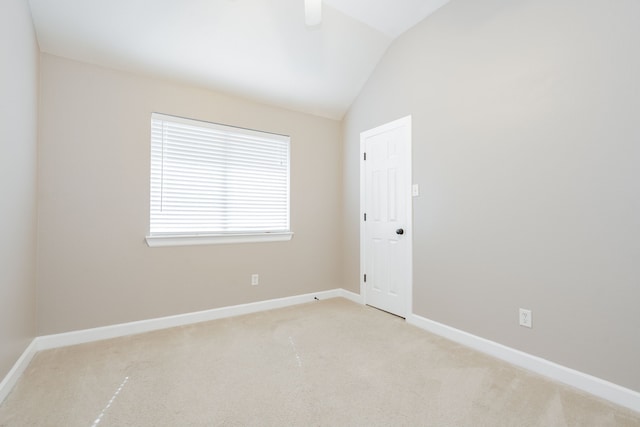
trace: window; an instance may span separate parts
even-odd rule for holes
[[[289,240],[292,236],[289,221],[289,175],[290,137],[153,113],[151,119],[151,164],[150,227],[147,241],[150,246]]]

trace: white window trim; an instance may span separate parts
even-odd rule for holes
[[[246,243],[276,242],[283,241],[287,241],[291,240],[294,234],[293,232],[283,232],[279,233],[266,233],[244,234],[205,235],[178,235],[156,236],[146,236],[146,242],[149,247],[188,246],[195,245],[210,245],[223,244]]]
[[[235,233],[207,234],[175,234],[169,233],[165,234],[157,233],[152,234],[148,229],[145,238],[148,247],[155,247],[181,246],[204,245],[273,242],[288,241],[292,239],[294,234],[290,229],[281,231],[276,230],[270,231],[263,231]],[[189,124],[196,122],[199,126],[218,128],[216,127],[233,128],[233,126],[224,125],[162,114],[153,112],[151,118],[166,119],[175,122]],[[287,142],[289,137],[285,135],[275,134],[272,133],[241,128],[235,128],[249,135],[254,133],[259,136],[269,134],[275,137],[286,138]],[[287,179],[290,179],[288,172]],[[286,202],[290,204],[290,199]],[[286,183],[289,188],[290,184]]]

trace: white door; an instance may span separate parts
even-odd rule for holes
[[[412,248],[411,149],[411,116],[393,122],[365,132],[361,133],[362,166],[361,171],[361,238],[362,288],[365,303],[404,318],[410,313],[412,277]]]

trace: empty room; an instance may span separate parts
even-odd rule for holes
[[[0,426],[640,426],[640,3],[636,0],[109,0],[1,0],[0,17]]]

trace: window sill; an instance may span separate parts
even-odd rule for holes
[[[280,232],[278,233],[244,234],[214,235],[190,235],[168,236],[146,236],[146,242],[149,247],[184,246],[225,244],[246,243],[274,242],[291,240],[293,236],[294,232]]]

